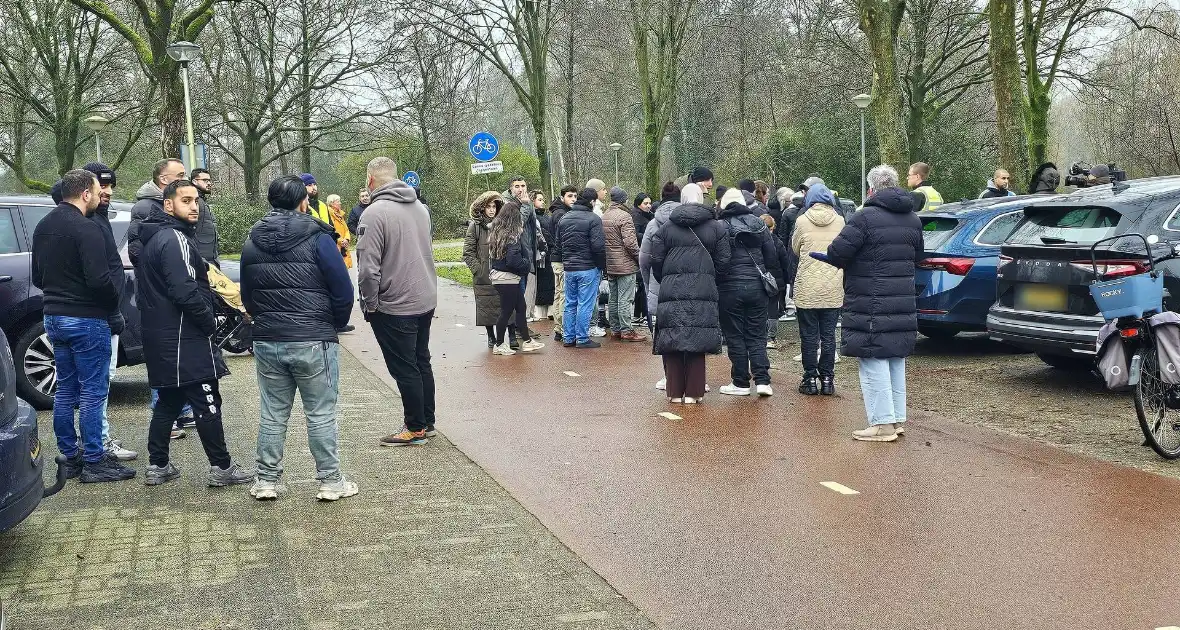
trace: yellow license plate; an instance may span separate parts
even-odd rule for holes
[[[1027,284],[1018,287],[1016,297],[1016,308],[1020,310],[1062,312],[1067,310],[1068,300],[1068,294],[1065,287],[1041,284]]]

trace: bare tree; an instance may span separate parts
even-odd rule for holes
[[[873,69],[872,103],[871,107],[882,161],[900,168],[904,166],[908,157],[908,139],[904,124],[903,102],[899,68],[896,52],[901,25],[906,9],[906,0],[856,0],[861,28],[866,37]]]

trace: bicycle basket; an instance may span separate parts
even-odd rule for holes
[[[1108,320],[1129,316],[1139,318],[1145,313],[1162,311],[1163,291],[1163,276],[1157,272],[1151,272],[1104,281],[1095,281],[1090,286],[1090,292],[1102,315]]]

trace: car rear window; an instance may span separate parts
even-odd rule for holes
[[[929,252],[936,252],[948,243],[960,227],[960,223],[957,219],[945,217],[932,217],[923,219],[923,237],[925,250]]]
[[[1057,242],[1068,244],[1091,244],[1099,240],[1113,235],[1121,217],[1120,213],[1108,208],[1092,207],[1080,208],[1054,208],[1032,209],[1026,211],[1024,220],[1017,227],[1008,239],[1008,243],[1032,245],[1053,244]]]

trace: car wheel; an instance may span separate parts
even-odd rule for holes
[[[41,410],[52,409],[57,383],[53,350],[41,321],[37,321],[20,335],[14,349],[14,359],[16,363],[16,387],[18,394],[35,408]]]
[[[1042,353],[1036,353],[1038,358],[1048,365],[1054,368],[1068,371],[1081,372],[1087,372],[1092,370],[1094,366],[1094,358],[1085,356],[1078,356],[1062,355]]]
[[[938,340],[944,340],[952,338],[958,334],[959,330],[955,329],[932,326],[925,326],[919,325],[918,330],[921,334],[931,339]]]

